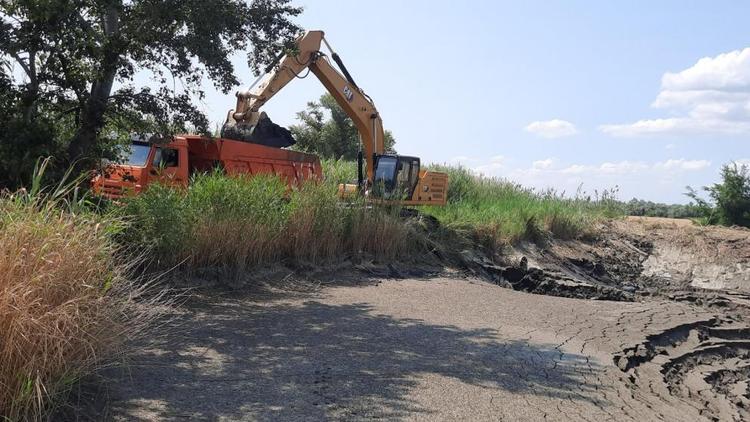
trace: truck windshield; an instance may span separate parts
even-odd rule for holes
[[[145,166],[151,147],[149,143],[133,142],[131,145],[124,147],[122,152],[118,161],[121,164],[133,166]]]

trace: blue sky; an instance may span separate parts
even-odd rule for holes
[[[620,199],[635,197],[667,202],[685,202],[685,185],[701,186],[716,181],[721,164],[734,160],[750,160],[750,59],[749,2],[710,1],[633,1],[623,2],[561,1],[469,2],[447,1],[302,1],[305,11],[297,20],[303,28],[322,29],[361,87],[373,98],[387,128],[394,133],[399,153],[421,156],[424,162],[461,164],[481,174],[506,178],[541,189],[551,187],[573,194],[581,183],[586,192],[619,186]],[[263,108],[275,122],[285,125],[296,124],[295,113],[325,91],[313,75],[293,82]],[[209,88],[204,109],[218,125],[235,102],[233,95],[226,96]],[[234,61],[245,89],[254,79],[239,53]]]

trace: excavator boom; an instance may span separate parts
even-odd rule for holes
[[[431,204],[436,205],[445,204],[448,180],[446,174],[421,170],[419,158],[385,154],[384,146],[384,133],[382,120],[373,102],[355,82],[339,57],[325,40],[323,31],[316,30],[307,32],[296,40],[296,52],[284,55],[249,91],[237,92],[236,108],[228,113],[224,133],[234,133],[252,130],[261,118],[260,108],[290,82],[308,70],[314,74],[352,120],[359,133],[363,154],[360,160],[366,164],[366,180],[358,180],[358,187],[344,186],[339,188],[342,194],[358,191],[380,201],[393,202],[409,205]],[[327,55],[320,50],[324,43],[341,72],[332,65]],[[360,176],[362,171],[360,163]]]

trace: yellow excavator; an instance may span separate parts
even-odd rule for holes
[[[226,122],[222,130],[222,138],[241,139],[245,137],[250,138],[254,129],[266,117],[260,108],[292,80],[298,77],[307,69],[315,75],[352,120],[359,132],[361,148],[358,157],[358,173],[357,184],[339,184],[339,196],[344,197],[362,195],[374,202],[404,205],[445,205],[447,197],[448,174],[421,169],[420,158],[386,153],[384,146],[384,131],[381,117],[373,102],[355,82],[338,55],[333,50],[320,30],[308,31],[298,38],[293,52],[279,56],[276,62],[267,67],[265,74],[258,78],[249,90],[236,93],[237,101],[235,109],[229,111]],[[322,44],[326,47],[340,71],[333,67],[328,55],[321,51]]]

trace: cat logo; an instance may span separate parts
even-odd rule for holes
[[[343,92],[347,100],[347,101],[351,102],[353,99],[353,93],[349,86],[345,85],[343,89]]]

